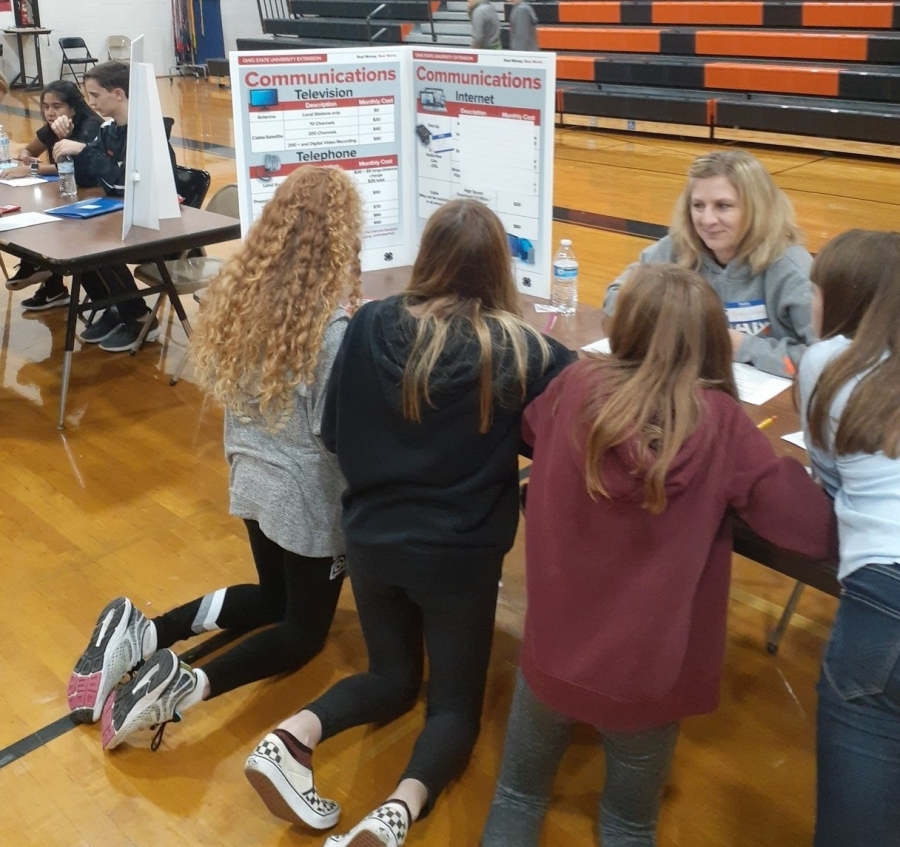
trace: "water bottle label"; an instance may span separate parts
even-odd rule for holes
[[[553,270],[553,274],[556,279],[561,279],[568,280],[578,278],[578,267],[569,268],[554,266]]]

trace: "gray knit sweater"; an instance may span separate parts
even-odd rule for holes
[[[345,552],[341,523],[341,496],[345,483],[335,456],[324,447],[320,437],[326,385],[349,319],[345,311],[337,310],[327,328],[317,364],[314,385],[297,387],[293,409],[274,430],[268,430],[255,418],[239,418],[228,410],[225,417],[225,453],[230,466],[230,511],[232,515],[257,522],[265,535],[284,549],[308,557],[337,556]]]
[[[746,335],[734,361],[747,363],[771,374],[789,375],[784,359],[789,357],[795,370],[807,346],[818,340],[813,329],[811,312],[812,286],[809,277],[812,259],[808,251],[800,245],[792,245],[784,254],[755,277],[744,263],[732,262],[723,268],[710,256],[704,256],[700,273],[714,289],[723,303],[731,327],[743,331]],[[661,263],[675,261],[671,239],[667,236],[641,251],[639,262]],[[619,288],[635,265],[631,265],[609,286],[604,301],[604,310],[611,315],[614,310]]]

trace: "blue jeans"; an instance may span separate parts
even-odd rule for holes
[[[519,670],[507,729],[501,771],[487,822],[482,836],[481,847],[538,847],[543,820],[547,809],[559,763],[568,746],[575,721],[544,706],[533,694]],[[654,847],[656,843],[656,825],[663,792],[670,770],[679,728],[678,723],[636,733],[609,732],[599,728],[606,757],[606,779],[600,801],[599,826],[603,847]]]
[[[900,843],[900,565],[872,565],[863,567],[844,580],[840,604],[823,663],[819,682],[817,808],[815,847],[898,847]]]

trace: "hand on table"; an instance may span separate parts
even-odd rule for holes
[[[2,172],[2,179],[13,179],[31,176],[30,166],[20,164],[13,168],[4,169]]]
[[[729,329],[728,332],[732,344],[733,354],[737,354],[742,344],[745,337],[745,334],[738,330],[733,329]]]

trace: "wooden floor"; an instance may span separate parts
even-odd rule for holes
[[[0,568],[0,844],[48,847],[166,847],[183,844],[320,845],[325,836],[289,827],[271,817],[243,777],[242,764],[255,743],[277,720],[342,676],[364,666],[365,654],[347,589],[324,654],[292,677],[255,684],[193,708],[182,724],[168,726],[161,750],[151,753],[148,738],[104,755],[94,726],[62,731],[66,680],[103,604],[126,592],[148,616],[225,584],[251,580],[255,572],[239,521],[229,517],[221,414],[196,388],[189,373],[175,388],[166,379],[185,350],[182,331],[168,323],[169,341],[149,345],[136,358],[89,348],[75,352],[67,431],[55,430],[65,311],[23,314],[18,303],[25,295],[0,289],[0,466]],[[736,561],[726,667],[719,712],[685,722],[661,821],[660,844],[687,847],[797,847],[810,843],[813,818],[815,678],[835,601],[808,589],[778,656],[765,653],[764,640],[790,590],[789,582],[750,562]],[[555,204],[561,207],[665,225],[691,159],[707,147],[703,143],[566,129],[557,132]],[[758,153],[794,201],[812,249],[848,227],[900,228],[900,171],[894,163],[762,148]],[[507,562],[481,739],[469,770],[409,837],[408,844],[477,845],[498,766],[523,611],[522,552],[518,544]],[[382,799],[400,773],[421,721],[422,709],[385,728],[354,730],[323,745],[316,757],[318,787],[343,803],[348,826]],[[199,80],[160,81],[164,112],[177,118],[174,133],[179,162],[211,171],[214,189],[234,179],[229,92]],[[565,758],[542,844],[557,847],[591,845],[603,765],[586,730]],[[599,304],[605,286],[647,242],[631,236],[558,224],[555,237],[571,237],[582,265],[582,300]],[[37,98],[13,94],[4,101],[2,121],[16,144],[27,140],[38,125]]]

